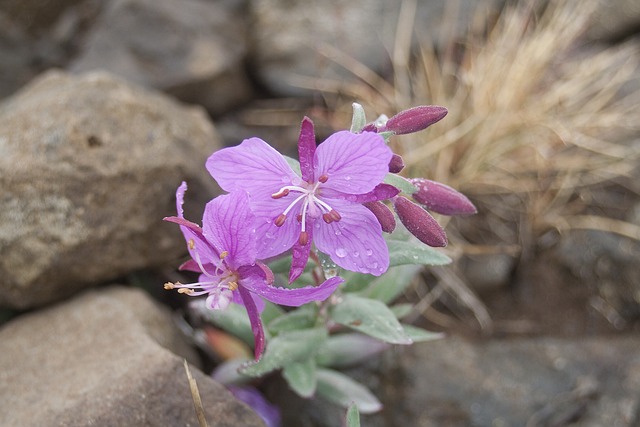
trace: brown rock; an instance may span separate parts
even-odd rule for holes
[[[0,356],[0,426],[193,426],[198,426],[182,358],[193,360],[192,351],[181,341],[168,313],[158,307],[142,291],[114,287],[87,293],[67,303],[17,318],[0,329],[0,342],[4,343]],[[191,371],[197,382],[209,426],[263,426],[259,417],[243,404],[236,401],[227,390],[192,366]]]
[[[20,308],[32,307],[61,299],[86,286],[118,277],[133,270],[174,261],[184,252],[184,243],[176,227],[160,220],[175,213],[175,190],[183,179],[192,185],[187,202],[203,206],[207,196],[213,193],[213,181],[204,168],[205,158],[218,147],[217,134],[201,109],[184,107],[160,95],[141,90],[103,73],[95,73],[74,77],[58,72],[48,72],[0,106],[0,283],[0,304]]]

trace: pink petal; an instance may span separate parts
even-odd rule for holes
[[[220,249],[221,253],[228,252],[224,262],[233,269],[243,265],[255,264],[256,255],[255,217],[249,207],[249,196],[243,191],[236,191],[226,195],[219,196],[206,204],[203,219],[203,232],[208,241]]]
[[[251,208],[257,218],[256,225],[257,255],[257,259],[264,259],[276,256],[290,249],[299,238],[301,226],[296,218],[300,210],[300,204],[294,207],[289,213],[284,223],[281,227],[274,226],[274,221],[287,207],[296,197],[296,193],[291,193],[290,195],[280,199],[272,199],[269,195],[268,199],[251,199]]]
[[[244,289],[243,287],[239,287],[238,290],[248,314],[254,338],[254,354],[256,361],[260,358],[264,350],[265,344],[265,337],[259,313],[254,301],[248,290]]]
[[[241,286],[253,293],[257,294],[274,303],[287,306],[299,306],[314,301],[322,301],[329,297],[333,292],[344,280],[340,277],[336,276],[327,280],[318,286],[309,286],[301,288],[285,288],[268,285],[264,281],[254,280],[243,280]]]
[[[327,224],[322,221],[316,221],[314,228],[314,241],[318,250],[328,254],[337,265],[351,271],[372,274],[378,276],[384,273],[389,265],[389,255],[387,246],[382,234],[381,226],[373,213],[363,206],[336,199],[326,201],[343,217],[338,221]]]
[[[315,156],[315,181],[324,175],[329,178],[322,187],[350,194],[363,194],[372,191],[377,185],[381,183],[388,171],[388,164],[393,154],[380,135],[368,132],[356,134],[346,131],[341,131],[331,135],[328,139],[318,146]]]
[[[236,147],[225,148],[214,153],[208,158],[206,164],[207,170],[224,190],[230,192],[237,189],[245,190],[253,197],[267,198],[284,186],[299,183],[300,179],[294,172],[280,153],[259,138],[249,138]]]
[[[310,182],[313,178],[313,162],[316,149],[316,143],[313,122],[308,117],[304,117],[301,126],[298,143],[298,149],[301,173],[303,181]]]

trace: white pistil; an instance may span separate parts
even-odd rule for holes
[[[327,182],[328,177],[323,174],[311,189],[305,188],[298,186],[285,186],[281,188],[270,197],[277,199],[285,197],[292,191],[302,193],[293,200],[282,213],[274,220],[274,224],[278,227],[283,225],[288,214],[298,202],[304,199],[301,214],[297,217],[301,223],[301,234],[306,233],[306,221],[307,211],[315,207],[318,206],[323,218],[325,222],[329,223],[334,221],[338,221],[342,218],[331,206],[316,196],[316,192],[321,184]],[[307,240],[301,235],[300,241]]]

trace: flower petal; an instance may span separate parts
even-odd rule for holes
[[[224,262],[234,270],[243,265],[255,264],[256,254],[255,217],[251,211],[249,203],[249,195],[243,191],[235,191],[227,195],[218,196],[206,205],[203,217],[203,230],[205,238],[223,252],[228,252]]]
[[[368,132],[356,134],[346,131],[341,131],[333,134],[318,146],[315,156],[314,178],[316,182],[323,174],[328,177],[327,183],[323,184],[323,188],[331,189],[350,194],[361,194],[370,192],[381,183],[388,172],[388,164],[393,154],[380,135]]]
[[[303,180],[309,182],[313,179],[313,166],[314,156],[316,149],[316,143],[313,122],[308,117],[304,117],[301,126],[298,143],[298,149],[300,165],[300,168]]]
[[[279,255],[290,249],[299,238],[301,227],[296,218],[300,210],[300,203],[289,212],[283,225],[278,227],[274,224],[274,220],[284,211],[296,196],[294,193],[290,195],[280,199],[272,199],[270,195],[268,199],[261,199],[251,198],[251,207],[257,218],[256,224],[257,256],[258,259],[264,259]]]
[[[259,295],[273,303],[288,306],[299,306],[314,301],[323,301],[331,295],[338,285],[344,282],[342,278],[337,276],[329,279],[318,286],[309,286],[301,288],[286,288],[269,285],[264,281],[256,280],[255,275],[250,278],[241,280],[241,286],[253,293]]]
[[[240,145],[220,150],[212,154],[206,162],[206,168],[223,190],[230,192],[237,189],[243,189],[253,196],[268,197],[284,186],[299,183],[300,179],[294,172],[280,153],[259,138],[251,138],[243,141]]]
[[[328,254],[337,265],[351,271],[372,274],[378,276],[384,273],[389,265],[389,255],[387,246],[382,234],[381,226],[373,213],[364,206],[336,199],[328,201],[341,216],[340,220],[327,224],[322,221],[316,221],[314,228],[314,241],[318,250]]]
[[[258,310],[252,297],[248,290],[240,286],[238,290],[247,312],[254,337],[254,354],[256,361],[260,358],[264,350],[265,344],[265,336]]]

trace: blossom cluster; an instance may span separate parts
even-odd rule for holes
[[[233,303],[246,307],[254,338],[254,355],[258,360],[265,349],[265,336],[260,318],[265,300],[284,306],[300,306],[310,302],[326,300],[344,280],[339,276],[320,279],[314,285],[290,287],[278,286],[266,262],[284,254],[291,254],[290,284],[301,277],[312,254],[323,253],[339,268],[380,277],[389,268],[390,254],[383,233],[392,233],[396,227],[396,216],[410,232],[426,245],[438,247],[447,245],[446,234],[427,210],[446,215],[461,215],[475,213],[475,208],[465,196],[442,184],[421,178],[408,180],[398,175],[405,163],[387,146],[390,136],[420,131],[443,118],[448,111],[443,107],[423,106],[403,111],[389,119],[383,116],[367,124],[361,107],[354,103],[354,116],[351,129],[335,132],[317,146],[313,122],[305,117],[301,124],[298,142],[299,161],[286,158],[260,138],[248,138],[239,145],[214,152],[206,162],[206,168],[226,194],[218,196],[206,205],[201,226],[185,219],[182,206],[187,186],[185,182],[177,189],[177,215],[164,219],[180,225],[191,258],[180,269],[199,273],[198,281],[190,284],[166,283],[165,287],[192,296],[206,295],[206,306],[213,310],[223,310]]]

